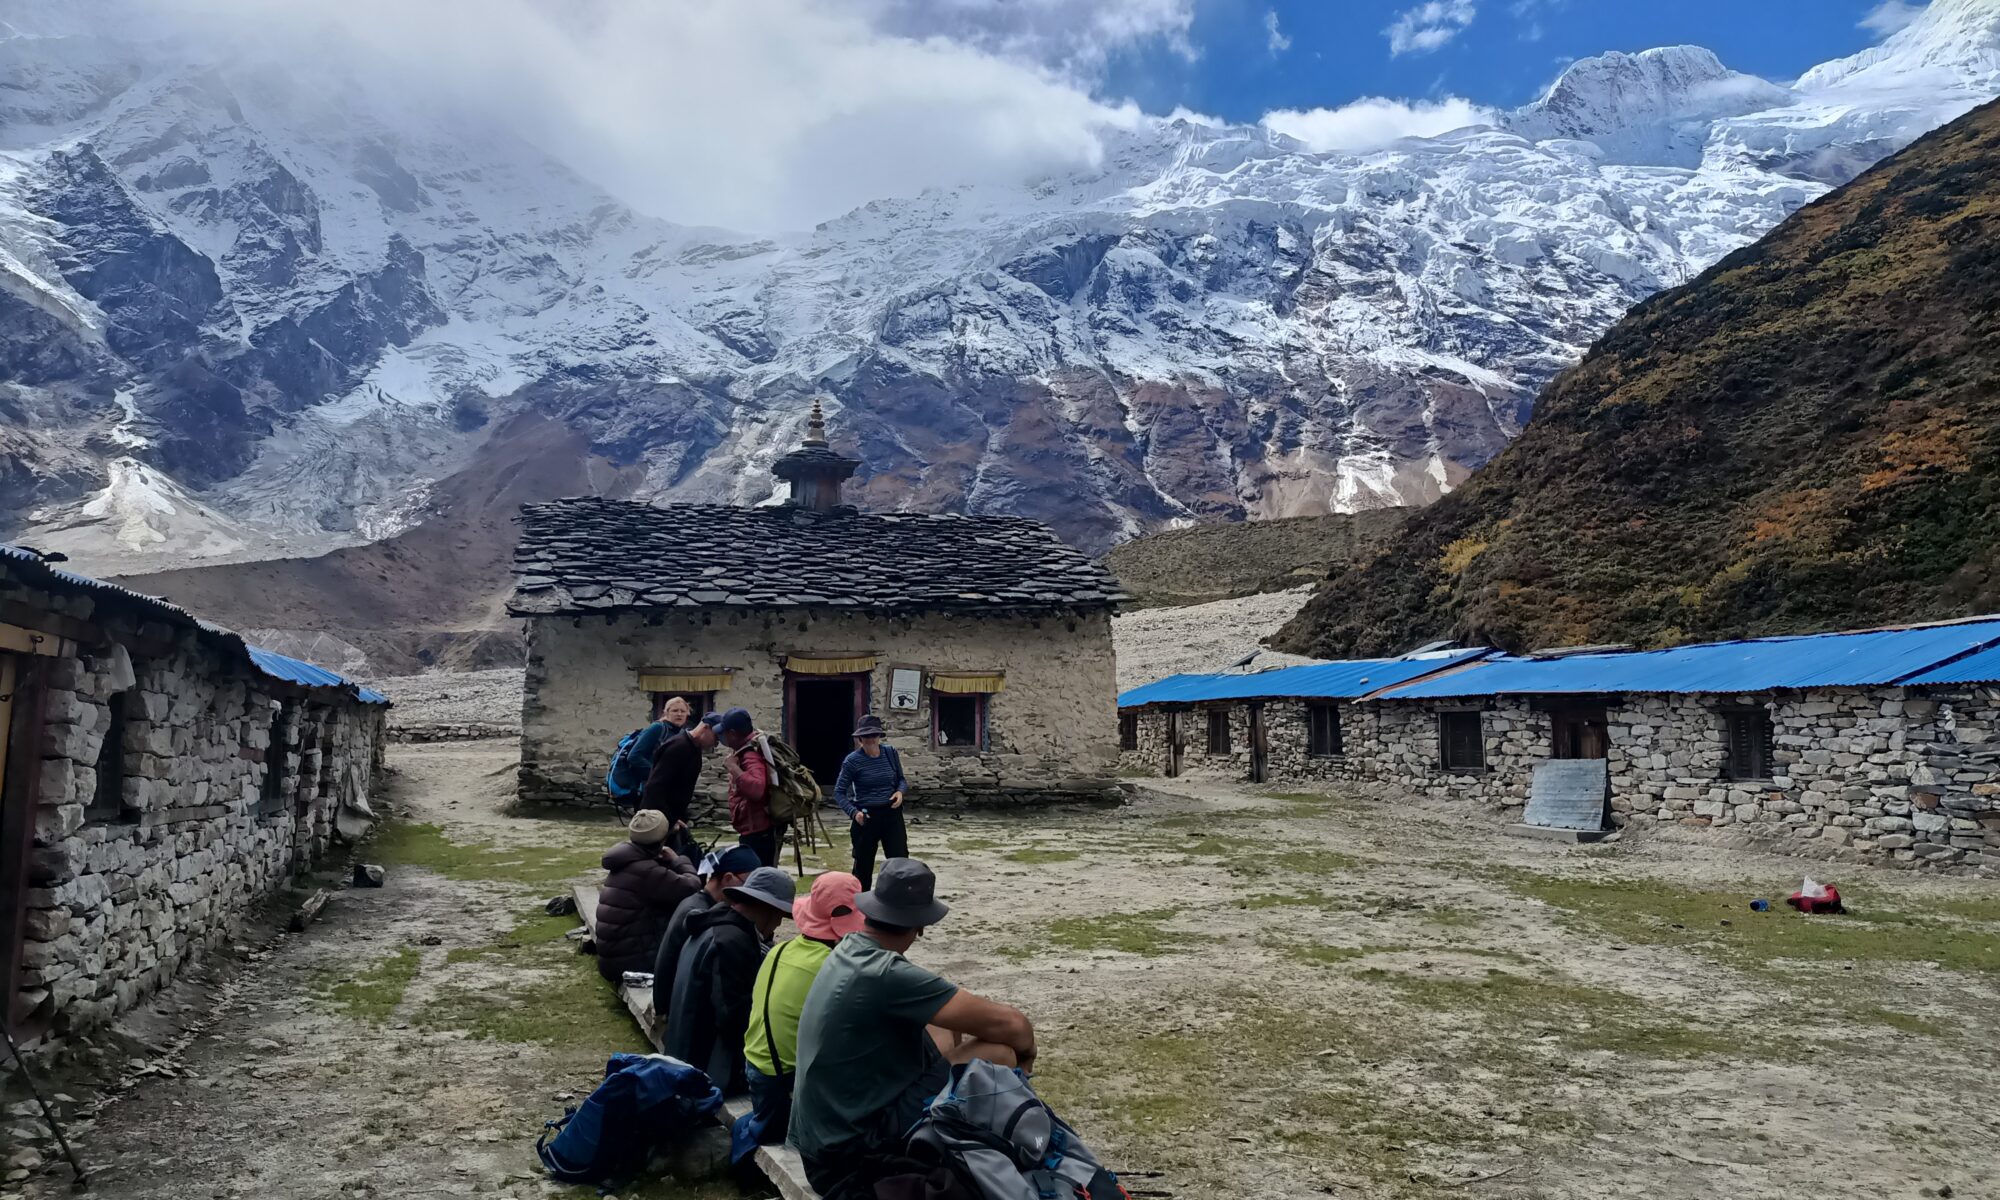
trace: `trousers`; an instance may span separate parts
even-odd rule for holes
[[[902,810],[885,806],[863,809],[867,817],[864,823],[850,823],[850,833],[853,856],[853,870],[864,890],[870,887],[878,846],[884,858],[908,857],[907,833]]]

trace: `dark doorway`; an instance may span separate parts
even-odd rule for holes
[[[1605,707],[1600,706],[1578,706],[1556,709],[1551,712],[1553,735],[1552,756],[1559,759],[1602,759],[1608,756],[1608,725]]]
[[[793,676],[787,676],[785,721],[787,738],[823,789],[830,794],[847,753],[853,749],[852,732],[866,708],[866,676]]]
[[[1248,731],[1251,753],[1250,782],[1261,784],[1267,781],[1268,765],[1268,740],[1262,704],[1248,705]]]
[[[1167,760],[1165,774],[1169,777],[1175,777],[1180,773],[1183,747],[1180,716],[1180,712],[1169,712],[1166,717],[1165,734],[1167,746]]]

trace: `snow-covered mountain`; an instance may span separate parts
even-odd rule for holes
[[[794,444],[810,395],[827,394],[837,438],[866,458],[866,504],[1031,514],[1091,549],[1178,520],[1343,510],[1434,499],[1516,434],[1539,387],[1639,298],[1690,277],[1891,150],[2000,91],[2000,0],[1936,0],[1913,24],[1862,55],[1817,67],[1789,88],[1730,71],[1705,49],[1678,47],[1576,62],[1539,101],[1484,125],[1361,155],[1315,153],[1270,130],[1163,119],[1102,131],[1102,163],[1087,173],[881,199],[809,231],[770,239],[678,226],[634,212],[541,151],[467,113],[391,103],[307,63],[278,63],[120,33],[104,23],[35,24],[35,4],[0,13],[0,503],[16,536],[62,548],[100,569],[306,553],[389,535],[423,518],[433,482],[476,463],[488,434],[519,413],[541,413],[584,431],[626,487],[662,497],[757,501],[769,493],[768,461]]]

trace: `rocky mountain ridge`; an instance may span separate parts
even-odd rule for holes
[[[1730,72],[1705,51],[1680,47],[1579,62],[1538,102],[1487,125],[1363,154],[1319,154],[1266,129],[1153,118],[1103,132],[1101,165],[1075,175],[885,199],[795,236],[755,237],[678,226],[634,212],[537,149],[467,113],[402,107],[302,62],[271,62],[232,48],[156,41],[103,20],[37,30],[50,9],[18,0],[1,10],[0,201],[0,501],[14,536],[64,549],[100,572],[313,554],[390,537],[439,516],[439,482],[478,469],[492,433],[525,414],[574,430],[586,445],[585,484],[667,499],[757,502],[770,494],[769,461],[795,443],[809,395],[827,394],[838,443],[867,460],[858,498],[873,507],[1008,512],[1041,518],[1093,552],[1137,532],[1178,524],[1433,501],[1518,434],[1534,393],[1637,300],[1692,276],[1888,151],[2000,90],[2000,0],[1941,0],[1884,45],[1784,88]]]

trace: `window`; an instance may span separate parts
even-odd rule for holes
[[[1771,775],[1773,727],[1768,712],[1762,709],[1729,711],[1723,714],[1725,738],[1725,772],[1729,779],[1768,779]]]
[[[1212,710],[1207,713],[1207,752],[1212,755],[1226,755],[1230,753],[1230,737],[1229,714],[1227,710]]]
[[[1440,757],[1441,765],[1448,771],[1483,771],[1485,764],[1481,713],[1474,711],[1462,712],[1443,712],[1438,715]]]
[[[1308,706],[1308,753],[1317,757],[1333,757],[1343,754],[1341,725],[1337,706],[1330,704],[1316,704]]]
[[[123,790],[125,759],[124,746],[126,723],[125,710],[128,693],[121,693],[109,699],[110,724],[105,733],[96,765],[96,783],[93,798],[86,808],[85,819],[92,822],[117,821],[124,815]]]
[[[1138,749],[1138,716],[1133,713],[1126,713],[1119,716],[1119,738],[1121,751],[1134,751]]]
[[[1552,757],[1559,759],[1600,759],[1608,757],[1608,723],[1606,710],[1602,705],[1553,709],[1551,713]]]
[[[933,745],[941,747],[984,749],[986,745],[986,694],[951,694],[932,692],[933,727]]]
[[[654,692],[650,694],[650,709],[649,720],[659,720],[666,703],[677,695],[691,707],[690,721],[697,720],[709,712],[714,711],[714,692]]]

